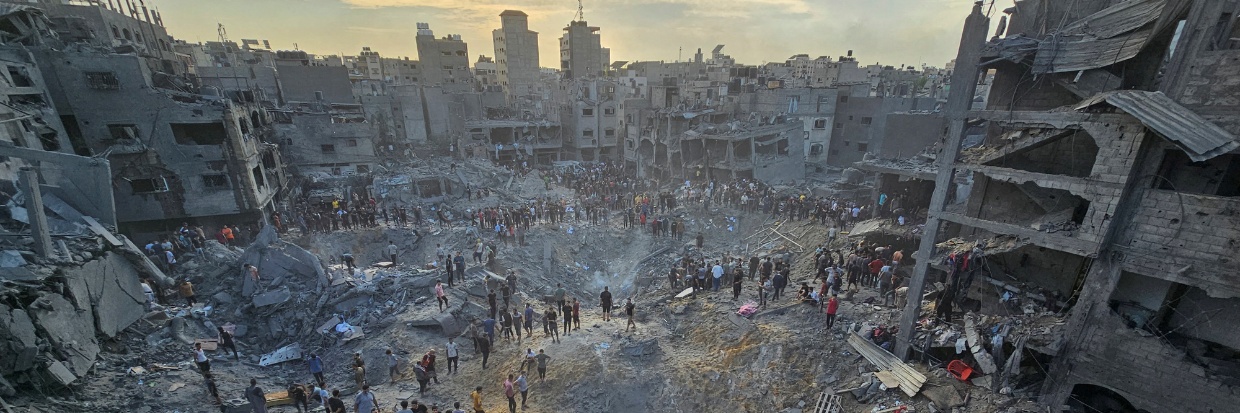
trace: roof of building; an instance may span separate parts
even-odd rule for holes
[[[1084,101],[1077,105],[1076,110],[1085,109],[1105,102],[1135,117],[1148,127],[1183,149],[1195,161],[1204,161],[1240,148],[1240,140],[1234,135],[1173,100],[1162,92],[1124,90],[1100,94]]]
[[[519,10],[505,10],[498,15],[502,17],[511,16],[524,17],[528,17],[527,14]]]

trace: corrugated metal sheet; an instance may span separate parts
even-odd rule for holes
[[[1105,93],[1085,101],[1077,106],[1079,110],[1095,105],[1103,101],[1135,117],[1148,127],[1183,149],[1195,161],[1204,161],[1240,148],[1240,143],[1234,135],[1174,101],[1161,92],[1139,91],[1128,90]]]
[[[1135,57],[1154,34],[1161,29],[1163,11],[1166,6],[1166,0],[1130,0],[1102,10],[1065,27],[1041,42],[1034,60],[1032,71],[1039,74],[1069,72],[1103,67]]]

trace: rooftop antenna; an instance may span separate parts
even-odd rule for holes
[[[575,20],[578,21],[584,21],[584,17],[582,0],[578,0],[578,5],[577,12],[575,16]]]

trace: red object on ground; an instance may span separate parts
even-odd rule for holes
[[[952,374],[952,376],[962,381],[967,381],[973,372],[973,369],[961,360],[952,360],[947,366],[948,372]]]

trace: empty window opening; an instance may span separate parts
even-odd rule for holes
[[[133,194],[156,193],[169,192],[167,180],[161,176],[162,177],[146,178],[133,178],[135,179],[126,178],[130,185]]]
[[[258,187],[265,187],[266,183],[260,166],[256,166],[251,171],[255,182]]]
[[[335,147],[333,144],[325,144],[321,145],[321,152],[325,154],[333,154],[336,152]]]
[[[32,79],[27,73],[26,68],[15,66],[8,66],[8,71],[14,87],[29,87],[34,86]]]
[[[219,123],[174,123],[169,125],[172,130],[175,141],[179,144],[186,145],[220,145],[227,141],[227,133],[223,125]]]

